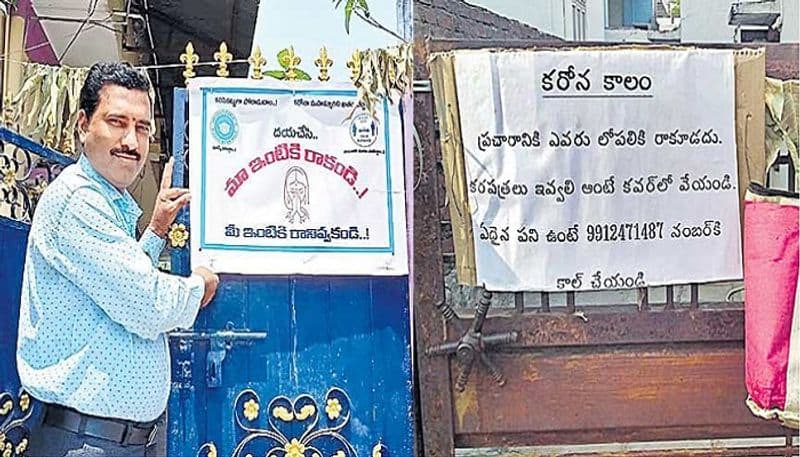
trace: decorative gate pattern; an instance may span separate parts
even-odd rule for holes
[[[340,388],[330,388],[325,397],[324,409],[321,409],[314,398],[307,394],[301,395],[292,400],[284,396],[279,396],[272,399],[264,412],[260,414],[260,401],[256,392],[248,389],[239,394],[235,402],[238,408],[235,416],[238,427],[248,434],[240,442],[231,454],[235,456],[258,455],[284,455],[290,457],[304,456],[308,452],[311,457],[326,456],[341,457],[358,455],[354,446],[343,432],[351,420],[350,397]],[[389,455],[384,444],[379,443],[373,446],[371,456],[376,457]],[[201,450],[207,449],[209,455],[216,454],[216,446],[212,443],[206,443]],[[254,444],[262,444],[267,451],[261,449],[254,454],[250,452]],[[298,428],[291,426],[300,424],[300,436],[295,435]]]

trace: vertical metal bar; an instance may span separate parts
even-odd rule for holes
[[[173,187],[188,187],[187,171],[188,167],[187,161],[188,157],[186,148],[188,135],[188,115],[187,111],[188,105],[188,93],[186,89],[176,87],[173,91],[173,135],[172,139],[173,175],[170,180]],[[170,255],[170,265],[172,273],[186,276],[190,275],[190,249],[173,249]],[[181,223],[191,230],[188,211],[188,207],[184,207],[177,215],[176,222]]]
[[[669,310],[674,309],[674,287],[670,285],[671,286],[666,286],[666,298],[665,309]]]
[[[649,303],[649,298],[648,289],[645,287],[641,288],[638,288],[638,305],[639,311],[649,311],[650,308]]]
[[[429,305],[445,298],[444,286],[441,229],[438,222],[441,218],[439,205],[442,200],[437,160],[441,159],[438,140],[433,132],[434,118],[433,97],[429,94],[414,94],[414,112],[422,146],[416,159],[417,165],[431,172],[419,174],[418,186],[413,195],[414,206],[415,248],[422,254],[415,257],[413,298],[412,302],[414,317],[412,323],[416,338],[415,376],[418,384],[426,388],[418,390],[419,396],[420,425],[420,455],[447,455],[454,446],[454,423],[452,382],[457,377],[451,370],[451,362],[444,357],[423,357],[423,348],[438,344],[448,339],[447,326],[441,325],[438,311]],[[425,58],[427,52],[423,46],[416,48],[415,56]]]
[[[566,298],[567,312],[570,313],[574,313],[575,311],[575,292],[567,292],[566,294]]]
[[[691,290],[690,296],[691,296],[690,300],[690,304],[692,309],[699,309],[699,287],[697,283],[691,283],[690,286],[690,292]]]
[[[549,292],[542,292],[541,295],[541,311],[544,312],[550,312],[549,296]]]
[[[787,172],[788,179],[788,189],[791,193],[796,191],[795,187],[795,183],[796,169],[797,164],[794,164],[790,157],[788,163],[788,174]]]
[[[524,311],[524,293],[522,292],[516,292],[514,293],[515,309],[515,313],[518,314],[522,314]]]

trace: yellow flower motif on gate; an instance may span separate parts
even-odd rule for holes
[[[11,443],[6,441],[5,446],[5,447],[2,454],[2,457],[11,457],[13,453],[13,448]]]
[[[294,418],[293,413],[286,408],[282,406],[278,406],[273,409],[273,417],[278,418],[286,422],[291,422]]]
[[[186,228],[185,224],[179,223],[172,224],[172,225],[168,235],[170,241],[173,248],[184,248],[189,238],[189,233]]]
[[[346,457],[346,455],[342,450],[338,450],[332,457]]]
[[[6,186],[10,187],[14,185],[16,181],[16,173],[12,169],[8,168],[3,168],[0,172],[2,175],[2,181]]]
[[[305,457],[305,445],[295,438],[285,444],[284,449],[286,452],[285,457]]]
[[[48,184],[46,181],[40,181],[30,187],[29,192],[33,195],[37,196],[41,196]]]
[[[13,407],[13,403],[11,400],[7,400],[0,408],[0,415],[5,415],[12,411]]]
[[[30,396],[26,393],[24,393],[20,396],[19,400],[19,404],[22,411],[27,411],[30,405]]]
[[[259,405],[253,398],[244,403],[244,415],[249,421],[253,421],[258,417],[259,411]]]
[[[342,407],[338,399],[334,398],[329,398],[327,402],[325,410],[330,420],[333,420],[339,417]]]
[[[297,420],[303,421],[312,416],[315,414],[316,410],[315,406],[310,404],[302,407],[300,412],[299,414],[295,414]]]
[[[22,456],[27,448],[28,442],[27,438],[23,438],[17,446],[15,450],[15,452],[18,456]]]

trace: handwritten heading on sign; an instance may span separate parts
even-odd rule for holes
[[[517,291],[522,290],[557,291],[598,290],[735,279],[742,277],[734,113],[734,73],[732,52],[723,50],[683,51],[600,50],[596,51],[526,51],[499,53],[467,51],[456,53],[455,66],[468,192],[475,247],[477,282],[491,290]]]

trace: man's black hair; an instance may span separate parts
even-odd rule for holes
[[[91,118],[96,109],[99,102],[100,92],[104,85],[117,85],[128,89],[141,90],[149,94],[150,86],[149,80],[139,71],[126,62],[100,62],[93,65],[89,70],[80,93],[80,109],[84,110],[88,118]]]

